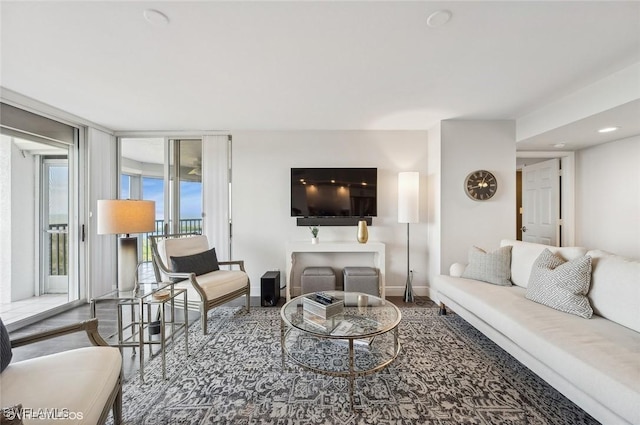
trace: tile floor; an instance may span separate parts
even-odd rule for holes
[[[36,297],[32,297],[22,300],[10,302],[0,301],[0,316],[5,325],[10,325],[46,311],[63,305],[68,302],[68,294],[46,294]],[[151,262],[143,262],[138,269],[139,277],[140,282],[152,282],[156,280]]]
[[[41,296],[28,298],[23,300],[12,302],[4,302],[0,303],[0,316],[5,324],[6,325],[22,320],[39,313],[66,304],[68,301],[68,294],[47,294]]]

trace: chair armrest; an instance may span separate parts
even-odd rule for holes
[[[189,272],[174,272],[168,271],[170,272],[164,272],[165,275],[170,278],[185,279],[195,278],[195,273]]]
[[[231,261],[219,261],[218,264],[221,265],[238,265],[241,271],[245,271],[244,266],[244,261],[242,260],[235,260]]]
[[[92,319],[69,325],[13,339],[11,342],[12,349],[18,347],[73,333],[81,331],[85,331],[91,343],[97,346],[110,346],[98,333],[98,319]]]

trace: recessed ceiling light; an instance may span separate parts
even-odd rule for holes
[[[619,129],[619,127],[606,127],[598,130],[599,133],[607,133],[615,131]]]
[[[143,15],[145,20],[153,25],[160,26],[164,26],[169,24],[169,18],[165,14],[157,10],[153,9],[147,9],[143,11]]]
[[[446,9],[442,9],[434,12],[429,15],[427,19],[427,25],[432,28],[436,28],[444,25],[450,21],[452,17],[452,12]]]
[[[561,142],[559,143],[558,143],[551,145],[555,148],[563,148],[567,145],[563,142]]]

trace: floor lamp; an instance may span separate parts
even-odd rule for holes
[[[151,232],[155,230],[155,202],[142,200],[97,200],[97,233],[101,235],[112,234],[127,235],[118,239],[118,290],[123,292],[135,290],[138,261],[138,252],[137,237],[131,237],[130,234],[135,233]]]
[[[409,247],[410,238],[409,227],[410,223],[419,223],[419,172],[402,172],[398,174],[398,223],[407,223],[407,278],[405,286],[404,302],[414,302],[414,297],[412,287],[412,274],[410,268],[410,245]]]

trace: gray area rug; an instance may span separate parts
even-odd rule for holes
[[[595,420],[456,315],[439,316],[434,308],[403,308],[400,335],[402,350],[396,361],[382,371],[357,379],[355,386],[355,411],[350,408],[348,382],[345,378],[324,376],[303,369],[288,361],[284,371],[281,362],[279,308],[252,308],[250,315],[242,307],[221,307],[209,312],[209,335],[203,336],[198,322],[190,327],[190,357],[185,359],[183,338],[167,349],[167,380],[162,380],[159,356],[155,356],[145,367],[145,383],[141,385],[138,374],[124,384],[123,417],[125,424],[455,424],[598,424]]]

